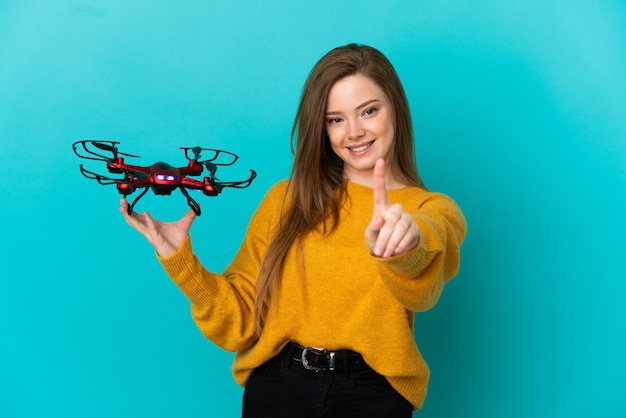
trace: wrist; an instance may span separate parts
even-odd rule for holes
[[[170,244],[166,242],[162,245],[156,246],[154,247],[157,254],[160,258],[166,258],[170,257],[175,254],[178,250],[179,249]]]

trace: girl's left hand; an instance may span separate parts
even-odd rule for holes
[[[384,175],[385,170],[383,158],[375,163],[373,181],[374,205],[373,217],[367,228],[365,234],[368,245],[374,255],[385,258],[404,253],[414,248],[418,243],[420,236],[420,229],[410,214],[406,212],[401,204],[391,204],[388,199]]]
[[[181,247],[189,232],[191,226],[196,217],[195,213],[191,209],[179,220],[175,222],[164,222],[154,219],[146,212],[140,214],[134,211],[129,216],[128,211],[128,203],[125,197],[120,199],[120,211],[124,217],[127,223],[144,236],[154,248],[160,257],[168,257],[174,254]]]

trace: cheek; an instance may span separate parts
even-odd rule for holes
[[[380,131],[385,133],[387,136],[394,137],[395,133],[394,125],[393,121],[389,118],[384,119],[386,120],[381,121],[381,123],[379,127]]]
[[[336,131],[339,131],[335,129],[333,130],[327,131],[327,134],[329,142],[333,150],[336,152],[341,148],[342,141],[341,140],[341,135]]]

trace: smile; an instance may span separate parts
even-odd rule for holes
[[[355,147],[346,147],[352,152],[357,153],[361,153],[365,151],[372,146],[375,141],[372,141],[365,144]]]

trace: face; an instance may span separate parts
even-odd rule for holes
[[[363,75],[358,74],[343,78],[334,84],[329,93],[326,112],[326,128],[333,151],[344,161],[344,175],[348,181],[372,187],[373,168],[378,158],[387,159],[394,140],[394,127],[391,104],[387,96],[377,84],[369,78]]]

